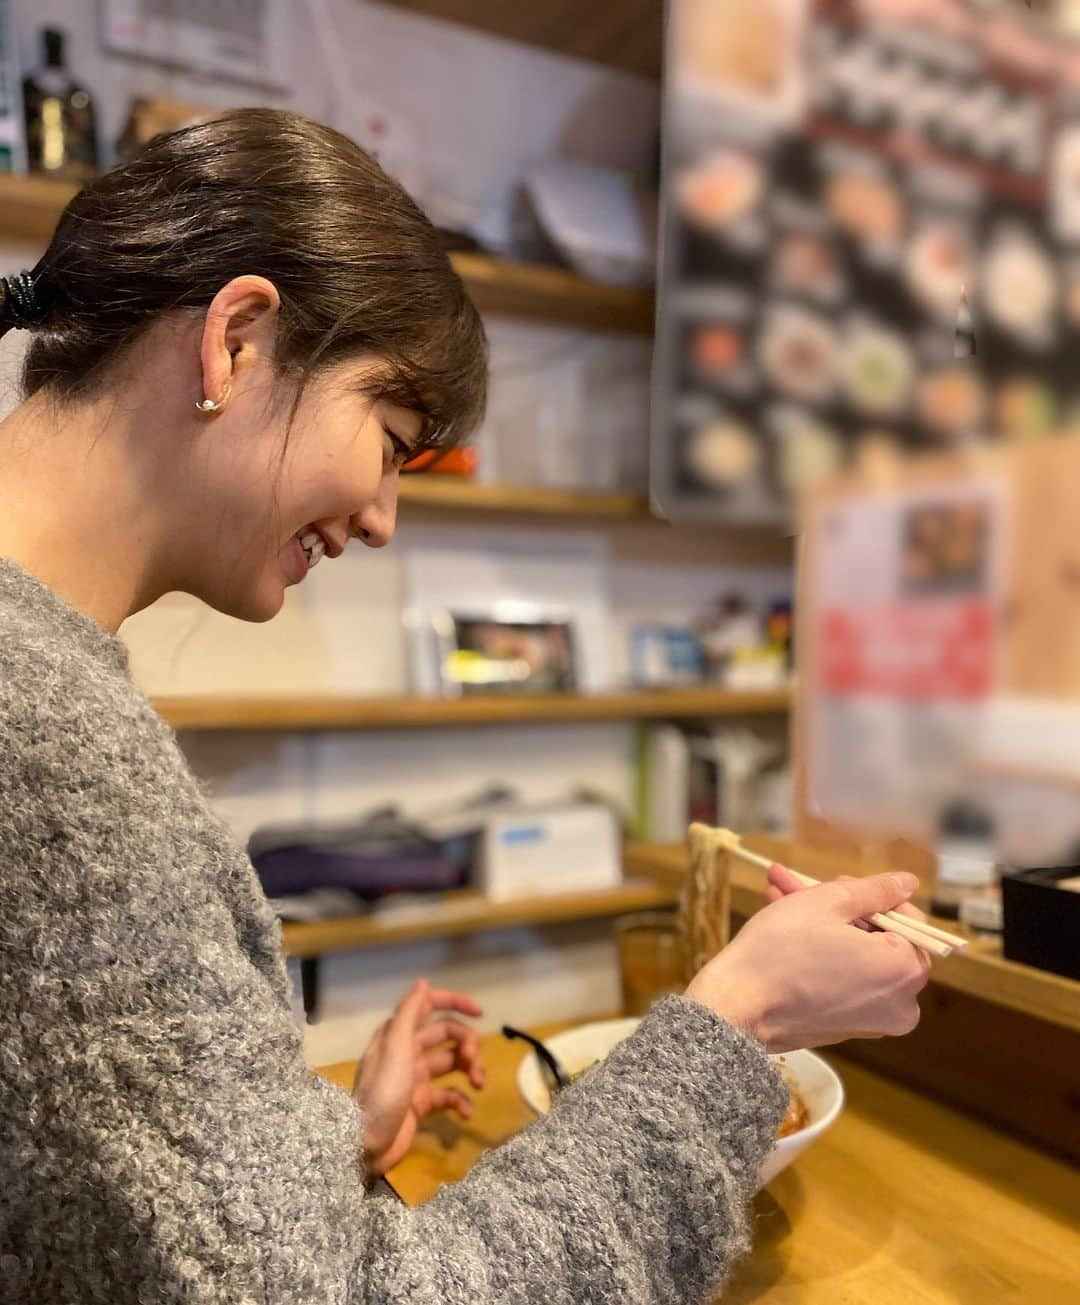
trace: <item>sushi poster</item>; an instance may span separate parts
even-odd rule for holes
[[[999,481],[968,482],[829,500],[812,519],[810,589],[802,604],[807,629],[807,803],[813,816],[835,825],[901,833],[916,837],[931,832],[941,805],[974,755],[983,716],[1000,687],[1000,626],[1006,498]]]
[[[1031,11],[1008,0],[672,0],[665,95],[664,214],[654,391],[651,481],[654,504],[666,514],[790,526],[793,502],[803,491],[882,449],[901,454],[941,451],[984,442],[1043,439],[1080,423],[1080,52],[1075,33],[1048,27],[1043,4]]]

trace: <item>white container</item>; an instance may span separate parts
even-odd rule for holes
[[[525,189],[546,236],[582,277],[604,283],[622,286],[644,286],[655,281],[656,235],[655,198],[641,192],[626,173],[560,158],[534,167],[525,178]]]
[[[557,894],[617,887],[622,880],[620,834],[613,811],[598,803],[571,803],[515,808],[492,816],[485,827],[480,858],[480,887],[487,897],[497,900],[548,893]]]
[[[809,1123],[805,1128],[777,1141],[761,1167],[758,1179],[758,1190],[764,1187],[786,1168],[835,1122],[844,1104],[843,1086],[837,1074],[823,1059],[810,1051],[801,1050],[769,1058],[782,1065],[787,1078],[799,1091],[808,1109]],[[548,1038],[545,1043],[568,1073],[575,1074],[587,1069],[633,1032],[641,1021],[637,1017],[589,1023]],[[537,1114],[545,1114],[550,1107],[550,1096],[535,1053],[531,1053],[522,1061],[517,1074],[517,1086],[522,1097]]]

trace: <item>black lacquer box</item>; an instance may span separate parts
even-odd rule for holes
[[[1027,869],[1006,873],[1002,879],[1004,930],[1003,935],[1004,956],[1008,959],[1080,980],[1080,865],[1045,868]]]

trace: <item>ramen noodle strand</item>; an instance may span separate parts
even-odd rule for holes
[[[688,830],[689,870],[680,902],[679,921],[687,963],[687,979],[691,977],[727,944],[730,934],[730,853],[718,831],[701,824],[692,824]]]

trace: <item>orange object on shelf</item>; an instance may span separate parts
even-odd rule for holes
[[[426,472],[434,474],[470,477],[476,473],[478,462],[476,448],[466,446],[444,450],[429,450],[420,454],[403,465],[403,472],[411,474]]]

